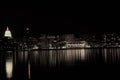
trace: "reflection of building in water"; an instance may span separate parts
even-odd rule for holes
[[[107,62],[107,49],[104,49],[104,52],[105,62]]]
[[[10,78],[8,79],[12,78],[13,74],[13,57],[11,57],[11,54],[10,56],[6,56],[6,65],[5,63],[6,70],[6,74],[7,78]]]
[[[37,65],[46,66],[48,62],[48,57],[49,53],[48,55],[47,51],[39,51],[41,52],[37,51],[32,51],[33,54],[30,55],[35,58],[31,58],[32,60],[31,61],[35,64],[33,65]]]
[[[30,80],[31,76],[30,73],[31,75],[30,68],[30,61],[28,59],[28,77]]]
[[[85,49],[81,49],[81,53],[80,51],[81,55],[81,60],[85,60]]]
[[[72,50],[67,50],[66,54],[65,55],[65,62],[68,64],[72,64],[74,62],[73,57],[75,56],[75,52],[74,54],[72,54]]]
[[[105,63],[109,64],[113,63],[111,64],[119,64],[120,62],[119,63],[120,59],[120,49],[118,48],[105,48],[107,49],[103,49],[103,54]]]
[[[32,51],[33,54],[31,54],[33,58],[34,57],[32,61],[36,64],[39,64],[37,62],[40,56],[39,57],[39,52],[37,51]]]
[[[36,65],[45,66],[49,65],[50,66],[66,65],[73,65],[77,63],[75,62],[85,62],[87,58],[88,55],[85,50],[87,49],[75,49],[71,50],[46,50],[36,51],[32,51],[31,57],[34,57],[32,58],[31,58],[32,64]]]
[[[72,64],[76,62],[74,61],[82,61],[80,60],[84,61],[86,57],[87,54],[85,53],[85,49],[82,49],[78,50],[67,50],[67,52],[65,54],[65,62],[69,64]]]
[[[51,66],[55,66],[57,63],[57,56],[58,56],[56,51],[50,50],[49,53],[49,63]]]
[[[83,63],[86,58],[86,54],[87,55],[85,52],[85,49],[81,49],[79,50],[60,50],[56,51],[52,50],[49,51],[49,64],[53,66],[57,65],[61,65],[63,61],[64,62],[67,64],[65,65],[71,65],[75,64],[76,61],[83,61]]]

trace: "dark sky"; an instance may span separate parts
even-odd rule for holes
[[[101,9],[100,7],[96,8],[95,6],[91,7],[87,6],[87,7],[82,5],[82,6],[77,5],[73,6],[62,7],[60,6],[50,6],[46,4],[32,7],[31,5],[23,7],[4,7],[0,9],[0,33],[2,34],[6,26],[9,26],[14,34],[16,36],[20,36],[24,34],[25,27],[30,27],[31,33],[37,34],[42,33],[100,33],[115,32],[119,32],[118,27],[119,27],[118,14],[116,10],[111,8],[107,8],[107,7]]]

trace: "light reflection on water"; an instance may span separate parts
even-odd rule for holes
[[[88,53],[86,53],[85,49],[81,49],[79,50],[54,50],[40,51],[33,51],[30,53],[32,58],[31,58],[33,63],[37,65],[46,66],[48,65],[49,66],[66,65],[74,65],[76,61],[79,61],[84,62],[85,61],[87,57],[86,57]]]
[[[6,74],[7,78],[10,78],[8,79],[12,78],[13,72],[13,58],[14,57],[10,56],[10,53],[6,58],[6,62],[5,66],[6,68]]]
[[[111,63],[116,64],[120,64],[120,49],[118,48],[114,49],[114,48],[110,49],[103,49],[102,52],[104,59],[105,63],[108,63],[106,64]]]
[[[86,64],[120,64],[120,49],[118,48],[108,48],[110,49],[104,48],[106,49],[81,49],[63,50],[49,50],[31,51],[22,51],[16,52],[18,51],[10,52],[0,52],[0,71],[2,71],[1,74],[5,73],[7,78],[10,79],[17,75],[17,76],[22,75],[22,78],[26,73],[27,77],[26,80],[31,78],[32,70],[34,71],[34,67],[35,68],[41,69],[39,67],[43,66],[41,67],[49,66],[47,67],[62,66],[78,66]],[[16,76],[14,80],[18,80],[18,78]],[[1,76],[0,79],[1,80]]]

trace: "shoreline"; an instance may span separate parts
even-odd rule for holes
[[[12,49],[0,49],[0,51],[31,51],[44,50],[72,50],[85,49],[108,49],[115,48],[113,49],[118,48],[120,48],[120,47],[92,47],[88,48],[67,48],[55,49],[47,49],[45,48],[41,49],[43,48],[39,49],[21,49],[23,50],[15,49],[17,50],[10,48]]]

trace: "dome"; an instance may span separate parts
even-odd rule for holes
[[[12,38],[12,36],[11,32],[7,26],[7,30],[5,32],[4,37],[7,37]]]

